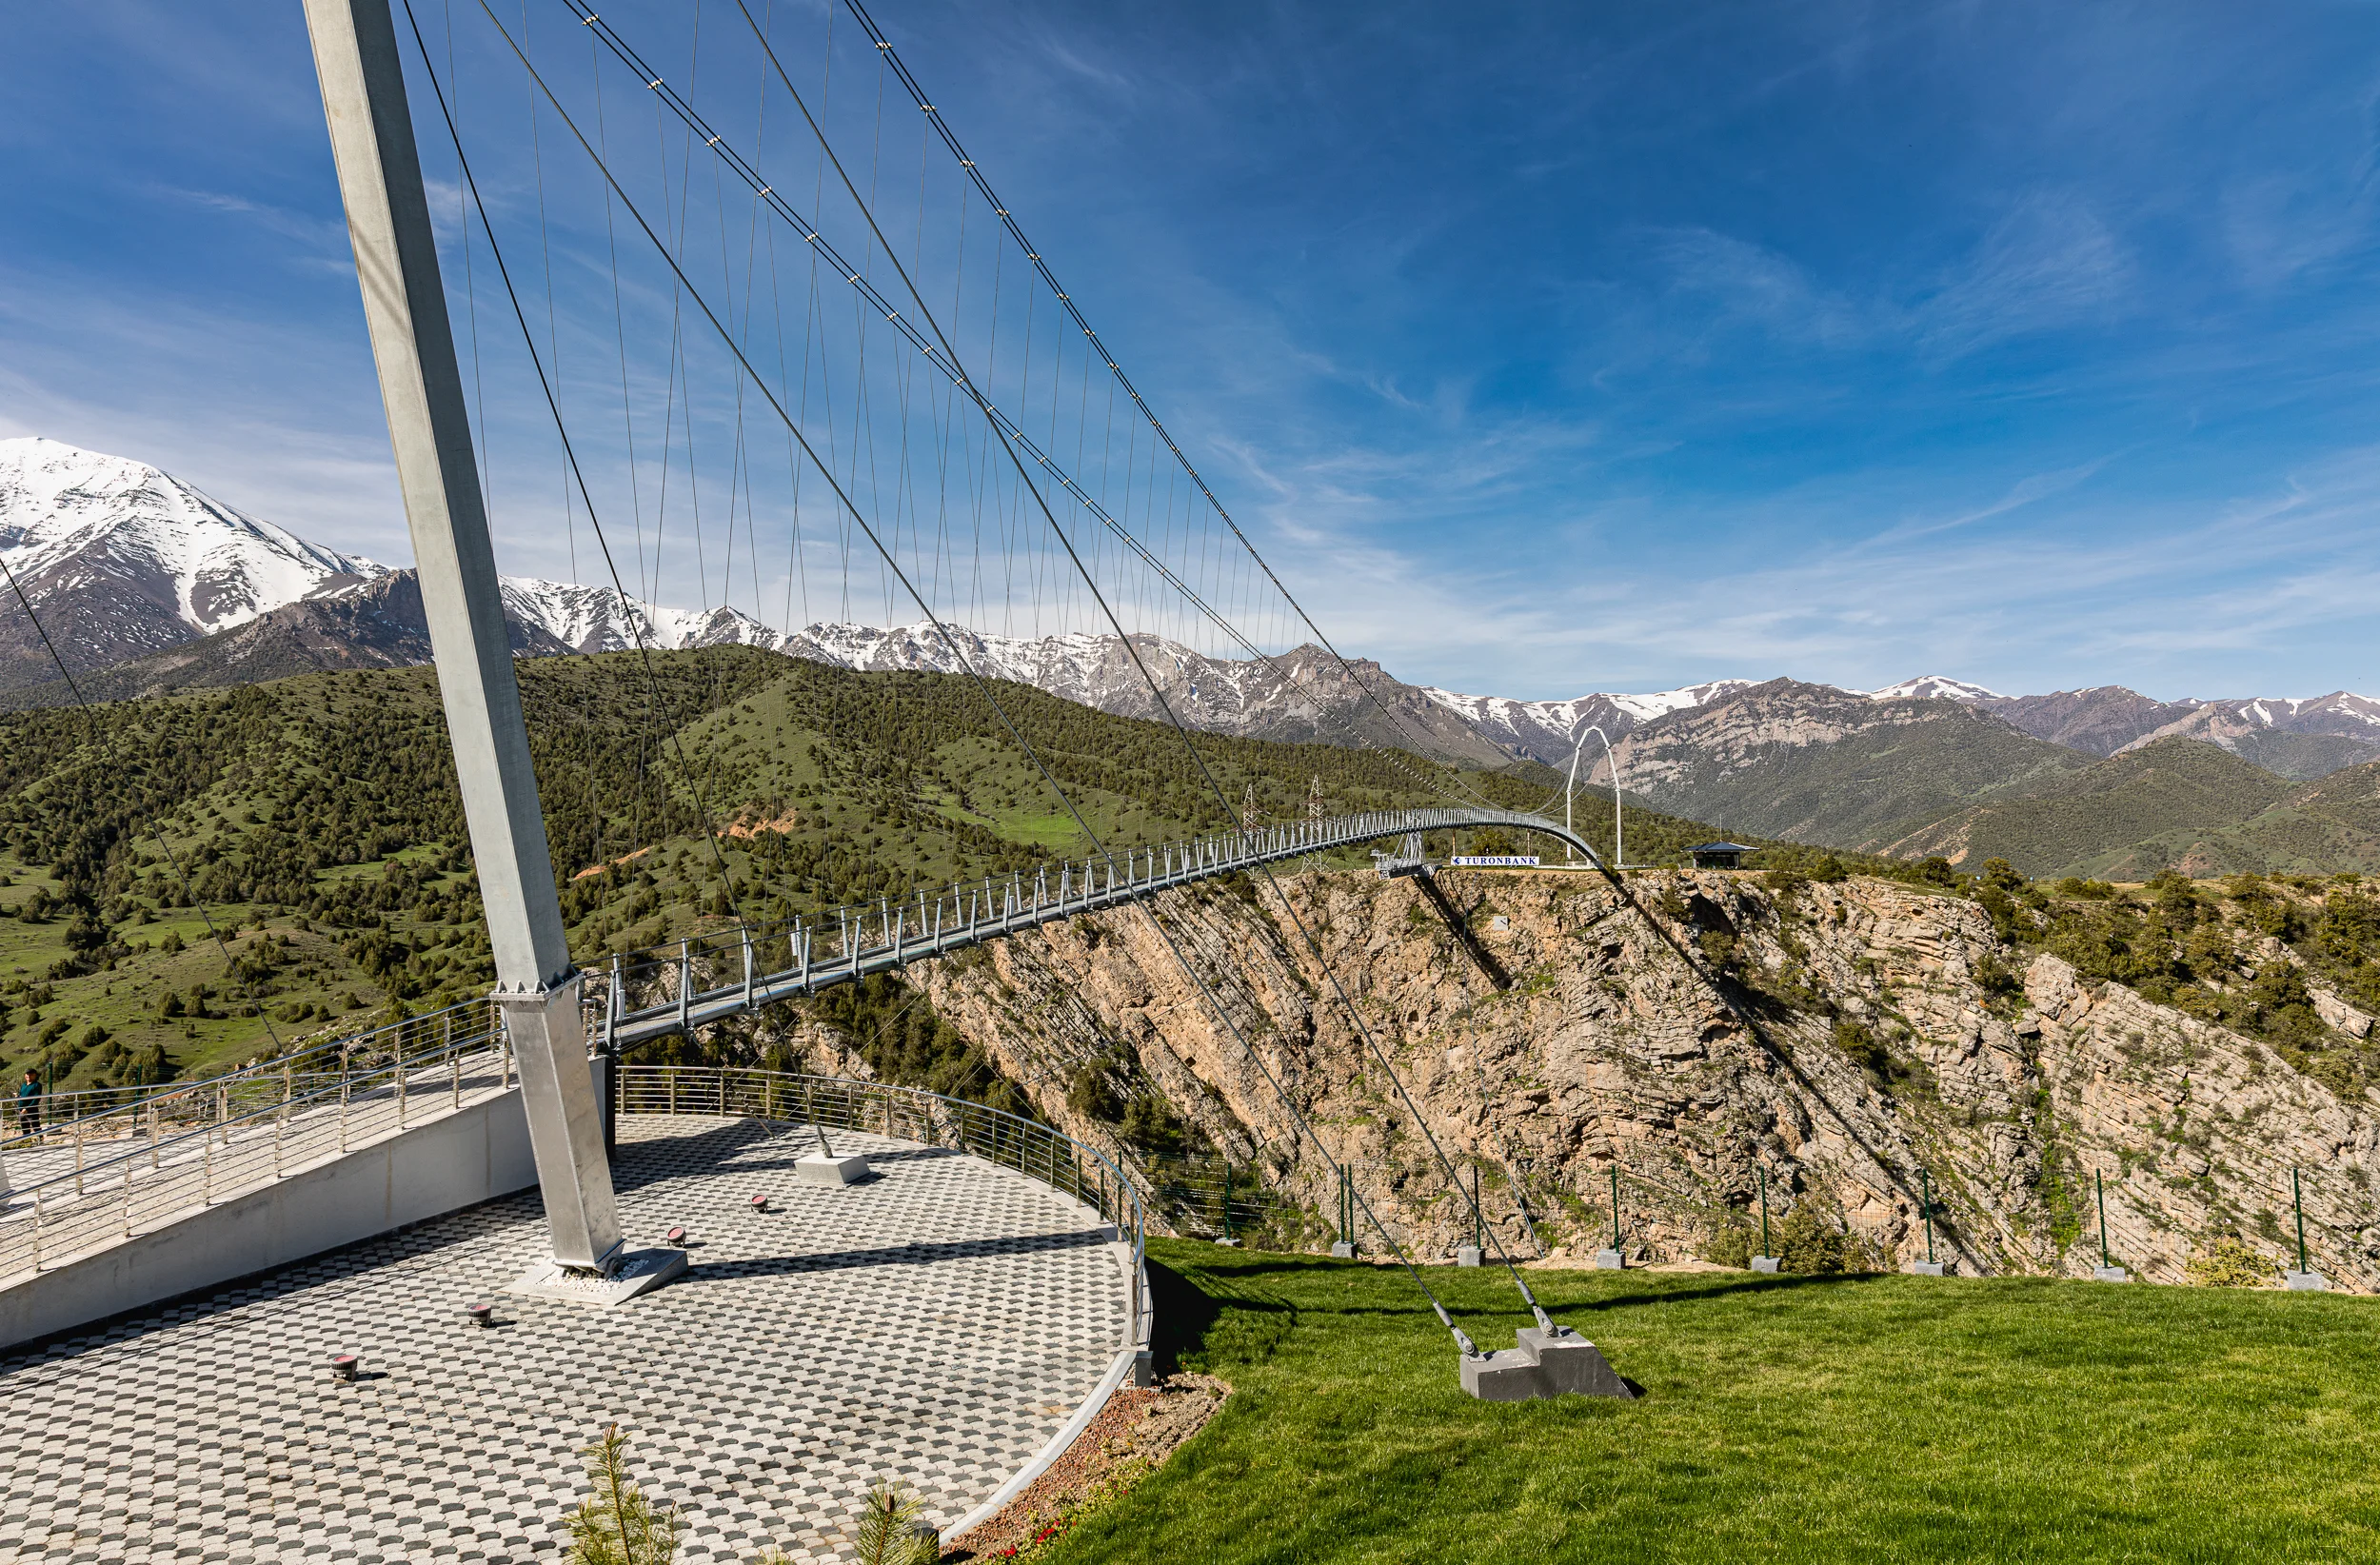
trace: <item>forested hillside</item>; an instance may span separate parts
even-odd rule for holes
[[[0,718],[0,1055],[13,1072],[32,1062],[61,1083],[153,1080],[311,1032],[478,993],[493,981],[431,669],[363,671]],[[1105,715],[1019,684],[998,686],[999,711],[962,676],[851,673],[740,646],[640,659],[629,653],[518,664],[573,954],[584,964],[732,916],[776,917],[1087,852],[1089,843],[1040,768],[1058,781],[1100,841],[1121,846],[1222,824],[1208,772],[1233,804],[1276,820],[1302,816],[1314,792],[1328,812],[1437,801],[1458,786],[1524,809],[1549,799],[1538,779],[1455,771],[1404,754],[1197,735],[1197,762],[1169,726]],[[1632,859],[1670,858],[1711,828],[1631,808],[1627,827]],[[1580,800],[1581,832],[1608,837],[1610,805]]]

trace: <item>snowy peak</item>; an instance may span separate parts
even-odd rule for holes
[[[576,653],[602,653],[645,647],[662,651],[726,644],[747,644],[774,649],[783,644],[782,633],[727,605],[703,610],[671,609],[626,598],[612,588],[506,576],[500,583],[507,617],[539,627]]]
[[[350,586],[387,573],[380,564],[307,543],[272,524],[241,513],[153,466],[35,437],[0,440],[0,548],[18,576],[40,581],[49,595],[92,588],[119,592],[130,587],[149,607],[165,609],[192,635],[228,628],[288,603]]]
[[[1921,675],[1865,694],[1874,700],[1918,699],[1948,699],[1965,702],[1977,702],[2002,699],[1999,693],[1978,684],[1936,675]]]

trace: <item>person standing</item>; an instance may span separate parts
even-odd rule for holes
[[[20,1135],[30,1136],[38,1133],[42,1092],[36,1071],[29,1068],[15,1093],[18,1125]]]

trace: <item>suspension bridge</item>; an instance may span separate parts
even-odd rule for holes
[[[756,1510],[720,1503],[690,1558],[742,1558],[790,1525],[803,1557],[834,1555],[833,1516],[875,1473],[912,1473],[945,1531],[986,1516],[1061,1450],[1118,1383],[1150,1374],[1144,1192],[1108,1154],[1033,1120],[897,1086],[721,1067],[651,1074],[642,1046],[1060,921],[1127,909],[1146,921],[1331,1178],[1446,1329],[1462,1388],[1488,1399],[1628,1391],[1591,1343],[1549,1318],[1473,1208],[1533,1325],[1508,1349],[1483,1352],[1452,1317],[1190,959],[1175,889],[1388,841],[1382,873],[1417,869],[1425,833],[1491,828],[1538,833],[1602,862],[1563,821],[1496,804],[1460,774],[1413,759],[1418,740],[1301,607],[1165,425],[870,11],[850,0],[793,22],[742,1],[707,32],[661,7],[446,5],[432,22],[408,0],[307,0],[305,10],[428,626],[497,984],[487,998],[157,1089],[65,1094],[0,1148],[0,1340],[64,1342],[70,1377],[21,1361],[16,1419],[80,1409],[165,1372],[214,1388],[177,1405],[184,1423],[318,1417],[329,1377],[290,1390],[299,1344],[344,1345],[342,1429],[372,1399],[437,1397],[480,1452],[542,1395],[590,1429],[607,1418],[675,1428],[686,1409],[662,1360],[786,1470]],[[1074,856],[770,922],[732,910],[724,928],[583,969],[569,950],[507,633],[499,552],[554,535],[601,575],[649,667],[637,603],[686,588],[751,624],[808,618],[811,595],[922,621],[1073,829]],[[1109,637],[1223,829],[1176,840],[1104,839],[967,645],[993,629]],[[1324,738],[1378,749],[1437,803],[1265,824],[1226,795],[1198,720],[1212,698],[1161,664],[1168,644],[1266,669]],[[543,1522],[473,1533],[482,1547],[533,1546],[568,1506],[570,1444],[546,1424],[519,1469],[455,1479]],[[34,1496],[0,1540],[28,1546],[78,1520],[74,1489],[107,1476],[89,1464]],[[1476,1202],[1327,961],[1328,991],[1395,1090],[1457,1199]],[[866,1156],[878,1178],[827,1190],[791,1182],[812,1142]],[[647,748],[675,751],[697,815],[715,812],[654,683]],[[724,1495],[738,1484],[728,1439],[680,1474],[687,1493]],[[356,1525],[403,1558],[444,1505]],[[1358,713],[1291,670],[1298,647],[1319,647]],[[283,1519],[232,1542],[257,1558],[300,1546]],[[476,1335],[508,1310],[518,1336]]]

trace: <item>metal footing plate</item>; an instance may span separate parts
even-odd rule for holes
[[[601,1306],[623,1304],[686,1273],[688,1259],[684,1250],[658,1246],[629,1250],[609,1277],[572,1273],[551,1260],[539,1263],[504,1290],[506,1294],[565,1300]]]

